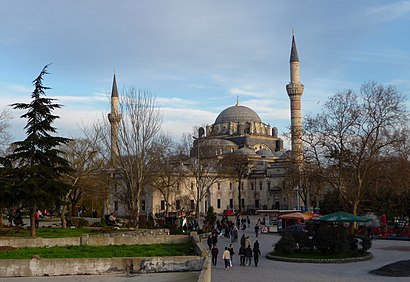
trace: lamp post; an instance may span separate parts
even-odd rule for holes
[[[200,141],[205,133],[203,126],[198,129],[198,137],[192,136],[195,141],[196,139],[197,153],[197,175],[196,179],[197,185],[197,200],[196,213],[196,217],[200,218],[199,217],[199,208],[200,200],[201,192],[200,194],[201,176],[200,156]]]

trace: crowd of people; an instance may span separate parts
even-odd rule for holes
[[[239,228],[244,231],[250,227],[250,218],[246,217],[240,218],[238,215],[236,219],[236,224],[226,216],[223,216],[221,220],[216,222],[216,227],[207,238],[207,243],[211,256],[213,266],[216,266],[218,261],[218,255],[222,254],[222,259],[226,270],[233,266],[235,251],[232,243],[238,242],[238,238]],[[253,261],[253,265],[257,268],[261,253],[258,239],[252,244],[250,237],[243,234],[240,240],[240,246],[237,253],[239,256],[239,266],[251,266]],[[230,239],[231,244],[229,246],[225,246],[222,252],[219,251],[218,246],[218,237],[222,236]],[[260,219],[254,226],[255,236],[258,237],[259,231]]]

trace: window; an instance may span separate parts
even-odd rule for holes
[[[230,209],[233,209],[233,199],[231,199],[233,198],[229,199],[229,205]]]
[[[191,182],[191,190],[195,189],[194,188],[194,184],[195,183]]]
[[[271,183],[269,182],[268,182],[268,189],[269,191],[271,187]]]
[[[115,201],[114,204],[114,210],[117,211],[118,211],[119,207],[118,205],[118,201]]]
[[[195,210],[195,204],[194,200],[191,199],[190,204],[190,208],[191,210]]]
[[[217,199],[217,208],[220,209],[221,207],[221,199]]]
[[[244,190],[244,183],[242,181],[241,185],[241,189]]]
[[[245,207],[245,199],[243,198],[242,197],[241,202],[242,207]]]
[[[232,190],[232,183],[230,183],[230,190]]]
[[[251,183],[251,190],[254,190],[254,185],[255,184]]]
[[[217,189],[220,190],[220,183],[218,181],[217,185]]]
[[[176,210],[180,210],[181,206],[180,205],[180,200],[176,200]]]
[[[255,208],[259,208],[259,199],[255,199]]]
[[[261,191],[262,189],[262,187],[263,183],[261,182],[259,182],[259,187]]]
[[[176,189],[179,190],[180,190],[180,184],[178,182],[177,185]]]
[[[161,200],[161,205],[160,209],[163,210],[165,210],[165,201],[163,200]]]
[[[142,200],[141,203],[141,210],[144,211],[146,210],[146,204],[145,200]]]

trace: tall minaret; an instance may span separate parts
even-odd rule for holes
[[[299,162],[303,161],[302,136],[302,119],[301,102],[301,98],[304,89],[304,85],[300,83],[299,66],[299,61],[296,46],[295,40],[295,36],[293,33],[292,38],[292,43],[290,59],[290,83],[286,87],[287,92],[290,99],[291,121],[291,135],[292,149],[294,161]]]
[[[118,139],[119,124],[121,119],[121,114],[120,114],[118,109],[119,105],[119,101],[115,72],[114,74],[111,97],[111,111],[108,115],[108,118],[111,125],[111,163],[114,167],[115,166],[116,160],[119,156]]]

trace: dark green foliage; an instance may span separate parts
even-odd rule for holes
[[[295,251],[297,247],[296,241],[295,240],[291,234],[285,234],[275,245],[275,249],[274,247],[275,252],[282,254],[289,255],[293,254]]]
[[[298,249],[313,249],[314,245],[313,246],[313,242],[310,238],[308,233],[306,232],[292,232],[294,233],[289,233],[290,236],[292,236],[296,243],[298,247]]]
[[[361,242],[360,243],[362,247],[361,251],[364,252],[365,252],[369,249],[371,248],[372,244],[371,239],[367,236],[363,236],[359,238],[361,239]]]
[[[313,237],[313,241],[316,248],[322,252],[322,253],[327,254],[331,253],[336,254],[344,252],[349,249],[349,239],[348,232],[346,228],[342,226],[321,226],[316,232]]]
[[[89,222],[85,219],[84,218],[80,218],[76,217],[77,218],[73,218],[72,220],[75,227],[85,227],[89,226]]]
[[[2,165],[1,174],[5,191],[11,202],[10,204],[17,204],[29,210],[31,214],[38,209],[48,208],[49,210],[55,204],[61,202],[63,194],[64,196],[69,188],[65,183],[61,181],[60,176],[65,173],[71,171],[69,164],[58,147],[63,144],[68,143],[69,139],[51,135],[56,133],[56,128],[51,125],[59,117],[51,113],[62,105],[54,103],[54,99],[44,97],[48,87],[43,86],[43,76],[47,74],[47,65],[43,69],[39,75],[33,82],[35,88],[31,96],[32,99],[30,103],[16,103],[11,106],[15,109],[27,111],[20,117],[27,119],[27,123],[25,127],[27,139],[13,143],[14,152],[9,155],[1,159]],[[34,228],[32,230],[34,234]]]
[[[205,217],[205,221],[206,227],[203,228],[207,230],[205,231],[211,231],[212,229],[212,228],[216,222],[216,215],[212,206],[211,205],[208,209],[207,213]]]

